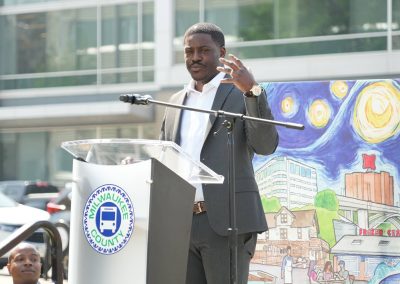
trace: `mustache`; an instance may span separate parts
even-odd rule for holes
[[[196,62],[193,62],[189,65],[190,67],[195,66],[200,66],[205,67],[207,66],[203,64],[198,61],[194,61]]]

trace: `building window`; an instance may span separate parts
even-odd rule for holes
[[[137,3],[127,3],[116,5],[99,6],[95,4],[91,7],[59,10],[53,10],[46,8],[41,12],[20,14],[0,15],[0,63],[0,89],[13,89],[106,84],[150,82],[154,81],[154,3],[150,1],[141,1]]]
[[[283,228],[281,228],[280,231],[280,239],[282,240],[286,240],[288,237],[288,233],[287,229]]]
[[[175,31],[176,35],[175,42],[181,46],[183,34],[186,28],[197,22],[202,21],[214,22],[222,28],[226,34],[228,50],[241,58],[260,58],[335,53],[386,50],[387,24],[387,2],[379,0],[369,0],[367,6],[355,1],[285,0],[276,1],[266,0],[238,1],[226,0],[175,0],[176,27]],[[398,29],[398,13],[395,9],[399,6],[397,0],[393,0],[392,14],[394,30]],[[397,46],[399,37],[396,33],[398,38],[394,38],[393,45]],[[182,55],[175,58],[182,63]]]
[[[302,238],[302,228],[298,228],[297,231],[297,236],[300,241]]]
[[[0,6],[8,6],[19,5],[28,4],[44,2],[58,1],[60,0],[0,0]]]
[[[284,224],[288,223],[288,217],[286,213],[282,213],[284,214],[281,214],[281,223]]]

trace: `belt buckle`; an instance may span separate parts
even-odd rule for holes
[[[197,202],[197,206],[198,210],[197,214],[199,214],[203,212],[201,206],[201,202]]]
[[[202,203],[204,203],[200,201],[195,203],[194,204],[194,209],[193,211],[195,215],[199,214],[203,212],[204,212],[206,211],[202,209]]]

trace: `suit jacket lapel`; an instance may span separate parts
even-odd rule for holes
[[[181,109],[174,108],[170,108],[170,119],[167,120],[166,130],[172,130],[172,134],[171,137],[174,142],[180,145],[180,127],[182,111]],[[233,84],[229,84],[221,83],[218,89],[214,99],[213,104],[211,108],[213,110],[221,110],[223,105],[233,88]],[[171,103],[178,104],[184,104],[186,97],[186,90],[182,90],[181,92],[177,94],[173,100],[171,100]],[[204,139],[206,139],[212,127],[215,122],[217,117],[210,114],[208,123],[206,129]]]
[[[169,129],[172,129],[172,135],[173,141],[179,145],[180,143],[180,134],[179,136],[180,130],[180,120],[182,112],[182,110],[177,108],[171,108],[172,113],[170,121],[172,124]],[[178,95],[174,101],[171,102],[175,104],[183,105],[186,98],[186,90],[182,90]]]
[[[216,111],[221,110],[223,105],[232,89],[233,89],[233,84],[231,84],[221,83],[218,89],[211,109]],[[205,133],[205,139],[207,138],[212,127],[215,122],[217,117],[213,115],[209,115],[209,119]]]

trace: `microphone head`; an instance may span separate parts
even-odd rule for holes
[[[129,94],[128,94],[122,94],[124,95],[120,95],[119,99],[120,101],[132,104],[141,105],[147,105],[152,98],[150,95]]]
[[[129,95],[124,94],[119,96],[119,100],[123,102],[129,102]]]

